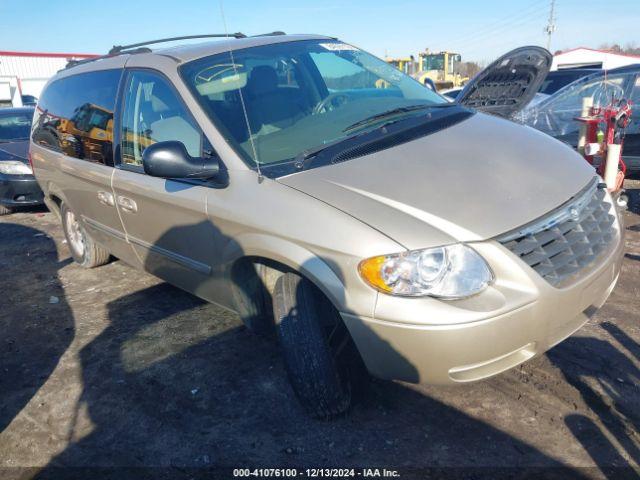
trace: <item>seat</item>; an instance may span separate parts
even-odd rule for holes
[[[262,65],[253,68],[250,73],[246,88],[248,104],[247,112],[249,119],[252,133],[258,132],[264,127],[274,127],[278,129],[286,128],[294,123],[304,115],[305,109],[293,89],[279,87],[277,72],[272,66]]]

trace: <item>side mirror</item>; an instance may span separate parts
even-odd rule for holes
[[[206,179],[214,177],[220,172],[220,160],[216,157],[193,157],[189,155],[183,143],[178,141],[163,141],[151,145],[145,148],[142,155],[142,162],[145,173],[151,176],[163,178]]]

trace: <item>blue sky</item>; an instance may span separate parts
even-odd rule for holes
[[[377,55],[403,56],[417,53],[428,46],[431,50],[449,49],[460,52],[465,60],[489,61],[512,48],[526,44],[546,45],[546,38],[543,32],[549,12],[549,0],[472,0],[440,1],[418,0],[315,0],[222,0],[228,29],[253,34],[282,30],[291,33],[320,33],[339,37]],[[219,0],[114,0],[106,1],[70,0],[0,0],[0,50],[104,53],[113,45],[171,36],[224,31]],[[582,45],[596,47],[605,42],[627,43],[640,40],[636,34],[640,28],[640,0],[557,0],[556,15],[557,30],[552,39],[551,50],[564,49]]]

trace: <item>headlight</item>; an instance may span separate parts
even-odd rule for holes
[[[402,296],[431,296],[450,299],[466,297],[481,292],[492,282],[493,274],[485,261],[474,249],[462,244],[454,245],[373,257],[362,261],[359,265],[359,271],[364,280],[375,288],[385,293]]]
[[[18,161],[0,161],[0,173],[11,175],[17,175],[32,174],[33,172],[29,165]]]

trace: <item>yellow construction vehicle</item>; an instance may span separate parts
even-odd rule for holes
[[[422,84],[428,78],[434,82],[438,90],[463,86],[470,78],[464,77],[459,73],[459,69],[461,61],[461,55],[457,53],[446,51],[436,52],[431,52],[427,49],[419,54],[418,68],[418,72],[415,76]]]
[[[60,143],[62,150],[69,155],[78,158],[82,158],[99,163],[103,163],[111,157],[111,148],[113,133],[113,112],[91,103],[86,103],[76,109],[70,119],[60,119],[57,128],[61,142]]]
[[[413,55],[409,57],[389,58],[390,57],[385,58],[385,61],[404,73],[411,76],[415,75],[418,71],[418,63]]]

